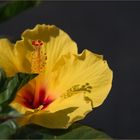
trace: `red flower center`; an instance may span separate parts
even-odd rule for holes
[[[43,107],[40,109],[44,109],[54,100],[51,96],[47,96],[46,98],[46,93],[45,89],[40,89],[38,96],[38,100],[35,101],[35,97],[33,93],[31,91],[27,90],[24,89],[24,92],[21,92],[20,97],[21,99],[22,97],[22,103],[20,100],[20,104],[21,104],[28,108],[32,109],[36,109],[40,107],[41,106]]]

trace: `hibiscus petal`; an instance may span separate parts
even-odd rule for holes
[[[69,52],[76,54],[77,52],[77,46],[75,42],[71,40],[71,39],[65,32],[53,25],[48,25],[42,24],[44,25],[36,25],[35,28],[25,30],[22,35],[22,42],[26,48],[27,47],[28,51],[30,49],[32,53],[30,54],[29,54],[28,58],[32,65],[32,71],[35,72],[40,72],[40,71],[48,69],[51,70],[53,66],[60,57],[65,54]]]
[[[27,114],[24,116],[18,119],[18,121],[20,125],[24,125],[30,123],[38,124],[39,125],[49,128],[67,128],[74,122],[84,118],[86,114],[92,110],[91,102],[84,97],[84,94],[81,93],[81,95],[75,95],[64,101],[61,99],[60,99],[55,102],[55,106],[56,104],[57,108],[55,108],[55,113],[52,109],[49,113],[49,111],[45,111],[43,110],[36,113]],[[77,99],[77,97],[79,101],[80,100],[78,103]]]
[[[61,97],[65,99],[76,94],[81,94],[81,92],[85,92],[86,96],[90,98],[94,107],[101,105],[107,96],[111,88],[112,82],[112,72],[108,66],[107,62],[100,56],[91,52],[87,50],[84,50],[82,54],[78,55],[68,54],[62,57],[61,58],[57,63],[53,69],[52,74],[48,74],[48,80],[51,79],[48,83],[48,90],[49,90],[53,93],[58,93],[56,94],[63,96]]]
[[[3,68],[4,68],[4,71],[5,69],[7,75],[14,75],[12,74],[17,72],[17,67],[15,62],[15,58],[13,52],[13,44],[7,39],[0,39],[0,54],[1,52],[0,57],[0,67]]]
[[[13,45],[8,39],[0,39],[0,67],[4,69],[5,70],[7,75],[9,76],[13,76],[15,73],[20,72],[29,72],[30,66],[30,65],[27,59],[26,60],[26,55],[25,50],[24,52],[22,46],[16,47],[14,47],[14,43]]]

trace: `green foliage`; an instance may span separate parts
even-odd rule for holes
[[[0,139],[6,139],[11,138],[9,137],[15,133],[18,126],[17,125],[14,120],[8,120],[0,124]]]
[[[40,1],[38,0],[34,0],[30,1],[24,0],[20,1],[22,0],[18,0],[14,1],[10,1],[1,6],[0,7],[0,22],[2,22],[9,19],[14,16],[29,8],[30,8],[39,4]]]
[[[90,127],[78,124],[73,124],[70,128],[65,130],[55,129],[49,129],[35,125],[28,125],[19,129],[18,130],[13,136],[12,138],[25,139],[103,139],[101,138],[108,139],[112,139],[109,136],[104,133]]]
[[[1,105],[0,108],[0,123],[5,121],[5,120],[13,118],[19,115],[19,113],[14,109],[8,105]]]
[[[1,69],[0,70],[0,105],[6,103],[8,104],[9,103],[13,100],[17,91],[18,90],[30,80],[34,78],[36,75],[37,74],[33,74],[17,73],[15,76],[11,77],[6,77],[6,76],[5,72]]]
[[[19,114],[18,112],[9,106],[9,104],[15,97],[17,91],[29,81],[34,78],[38,74],[32,74],[18,73],[14,75],[16,76],[11,77],[7,77],[5,72],[1,69],[0,70],[0,139],[5,139],[10,138],[10,136],[16,132],[17,126],[14,120],[15,120],[15,116],[16,118]]]

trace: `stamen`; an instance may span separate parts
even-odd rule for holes
[[[34,49],[34,50],[32,54],[32,59],[31,64],[32,68],[32,72],[38,73],[44,71],[45,70],[46,58],[46,54],[45,56],[46,52],[44,44],[44,42],[40,40],[34,40],[32,41],[32,45]]]
[[[38,111],[42,110],[43,106],[44,105],[40,105],[38,108],[34,109],[34,112],[38,112]]]

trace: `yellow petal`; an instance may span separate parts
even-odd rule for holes
[[[24,106],[21,104],[15,101],[14,101],[9,105],[18,111],[19,113],[24,114],[29,111],[33,112],[33,110]]]
[[[15,57],[18,68],[18,71],[21,72],[27,73],[31,72],[31,64],[29,60],[28,59],[28,55],[29,49],[24,46],[22,42],[24,41],[17,41],[14,47],[14,54],[16,58]]]
[[[55,93],[57,90],[57,94],[61,95],[65,98],[69,97],[76,94],[81,94],[79,93],[84,92],[92,101],[93,106],[96,107],[102,104],[109,92],[112,84],[112,72],[108,66],[107,62],[100,56],[91,52],[87,50],[84,50],[82,54],[78,55],[76,55],[68,54],[62,57],[57,63],[53,69],[52,74],[48,74],[48,80],[51,79],[48,83],[48,87],[50,87],[50,91]]]
[[[13,44],[7,39],[0,39],[0,67],[4,69],[6,72],[8,76],[13,76],[15,73],[20,72],[28,72],[29,70],[30,65],[27,59],[24,58],[26,57],[24,52],[23,51],[19,45],[18,49],[17,50],[15,46],[14,48],[14,44]]]
[[[12,74],[17,72],[17,67],[15,62],[15,58],[13,52],[13,45],[9,40],[5,39],[0,39],[0,67],[4,69],[6,71],[7,75],[14,75]]]
[[[24,33],[23,31],[22,38],[23,39],[22,42],[23,46],[27,48],[27,49],[32,51],[30,52],[32,53],[28,54],[28,58],[31,63],[32,67],[32,72],[39,72],[43,71],[47,69],[51,71],[52,67],[61,56],[70,52],[74,54],[78,53],[77,52],[77,46],[75,42],[71,40],[71,39],[65,32],[53,25],[48,25],[42,24],[44,25],[36,25],[34,29],[27,29]],[[37,41],[41,41],[39,42],[43,43],[39,46],[32,45]]]
[[[67,128],[74,122],[80,120],[84,118],[86,114],[92,110],[91,102],[84,97],[84,94],[81,93],[80,95],[75,95],[71,97],[70,98],[65,100],[65,101],[61,99],[56,100],[56,101],[54,104],[56,105],[55,112],[53,110],[47,111],[48,110],[44,111],[44,110],[34,113],[27,114],[22,117],[18,119],[19,124],[22,125],[28,124],[31,123],[37,124],[41,126],[43,126],[49,128]],[[78,103],[77,99],[78,97],[79,101]]]

